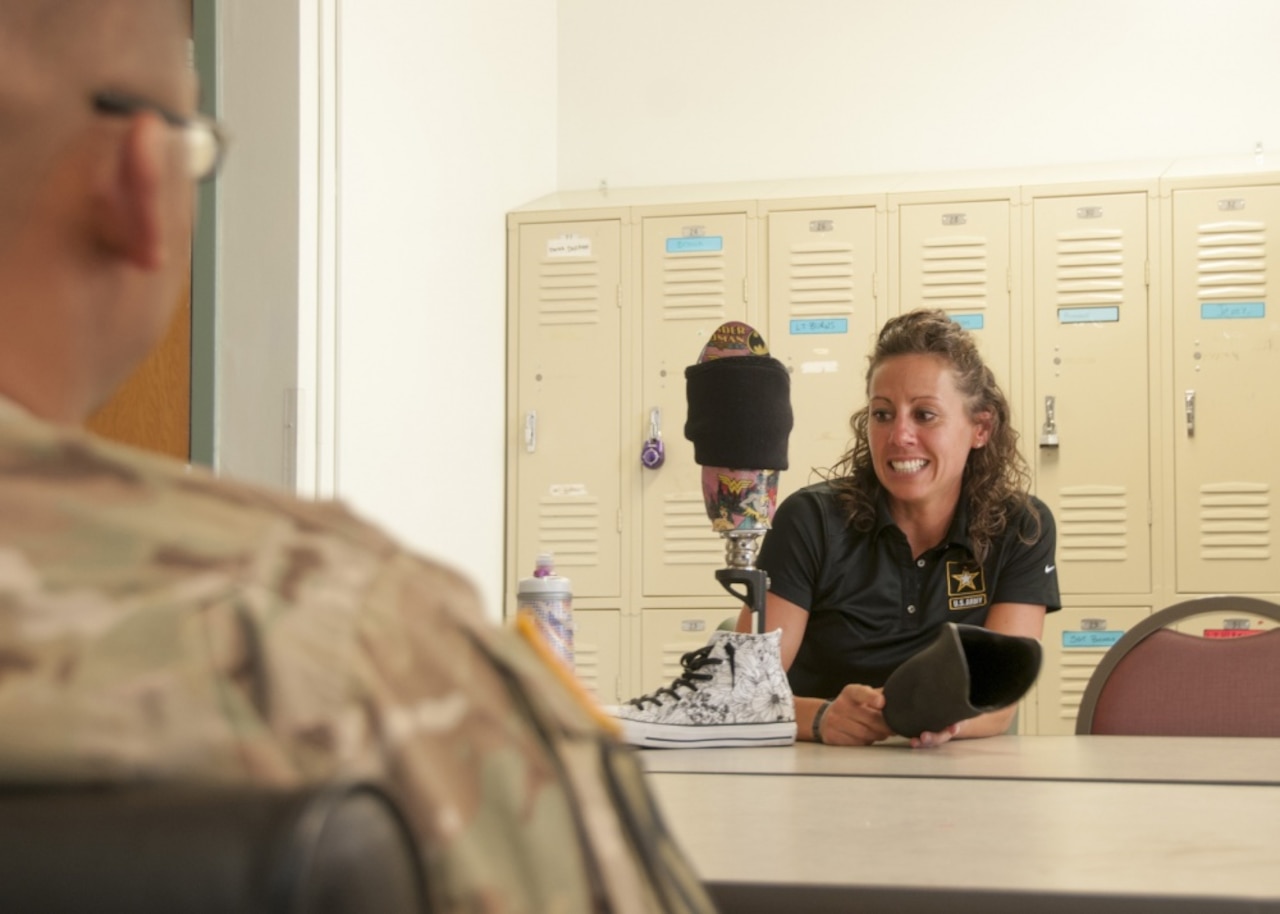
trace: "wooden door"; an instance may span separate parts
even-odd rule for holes
[[[167,334],[111,398],[85,423],[90,430],[107,438],[173,457],[186,462],[190,456],[191,311],[190,291],[185,289]]]

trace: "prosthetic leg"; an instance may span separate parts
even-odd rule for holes
[[[789,376],[781,363],[769,356],[766,343],[754,329],[740,321],[721,324],[705,345],[696,364],[686,369],[688,415],[684,435],[695,444],[695,459],[702,467],[702,487],[706,511],[714,529],[725,539],[726,567],[714,573],[723,588],[751,608],[756,633],[763,632],[767,575],[755,565],[761,537],[767,532],[776,505],[779,472],[787,467],[787,441],[793,422],[789,396]]]
[[[781,659],[781,631],[763,632],[767,575],[755,565],[760,539],[767,530],[776,504],[779,470],[787,468],[786,441],[792,425],[788,374],[780,362],[769,357],[763,340],[746,324],[731,322],[720,326],[708,341],[697,364],[686,369],[689,411],[684,435],[694,443],[696,461],[702,468],[702,489],[711,526],[725,538],[727,567],[714,572],[721,585],[753,611],[755,633],[716,630],[706,645],[681,657],[683,672],[672,683],[612,709],[628,742],[645,747],[695,747],[791,745],[797,736],[793,697]],[[659,448],[645,464],[652,467],[662,463]]]

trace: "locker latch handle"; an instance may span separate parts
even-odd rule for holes
[[[537,416],[536,411],[532,410],[526,414],[524,430],[524,440],[526,452],[531,454],[536,451],[537,441]]]
[[[1184,405],[1187,437],[1194,437],[1195,431],[1195,404],[1196,394],[1195,390],[1191,389],[1184,392]]]
[[[1045,418],[1042,427],[1039,442],[1039,446],[1043,448],[1058,448],[1059,440],[1056,424],[1056,401],[1054,396],[1048,394],[1045,398]]]

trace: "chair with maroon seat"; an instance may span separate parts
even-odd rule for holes
[[[1223,638],[1202,637],[1168,628],[1179,621],[1205,614],[1260,617],[1280,623],[1280,605],[1254,598],[1235,596],[1216,596],[1183,601],[1153,614],[1126,632],[1106,653],[1088,682],[1077,719],[1076,734],[1280,737],[1280,628],[1251,631],[1247,636]]]

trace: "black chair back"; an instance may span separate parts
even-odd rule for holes
[[[160,914],[425,914],[429,909],[420,855],[405,820],[389,795],[371,784],[349,784],[279,792],[257,787],[199,786],[152,786],[0,787],[0,911],[27,914],[73,914],[102,911]]]

